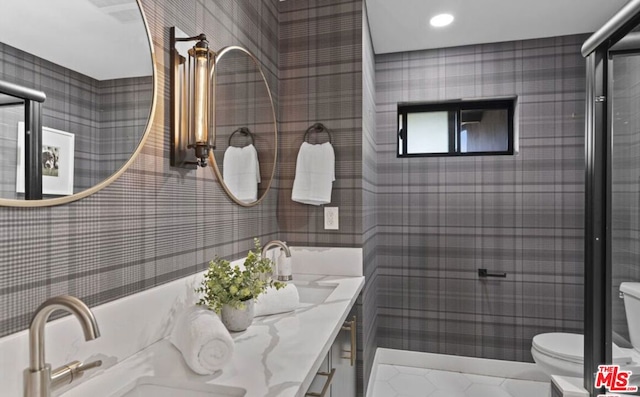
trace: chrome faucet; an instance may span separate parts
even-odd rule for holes
[[[90,309],[78,298],[65,295],[49,298],[37,309],[32,319],[29,329],[29,343],[30,365],[24,372],[24,397],[50,397],[52,391],[77,379],[87,370],[101,365],[102,361],[96,361],[86,364],[76,361],[69,363],[52,371],[51,366],[45,362],[44,351],[44,328],[51,314],[57,310],[63,310],[73,314],[79,321],[84,332],[85,340],[89,341],[98,338],[100,334],[96,320]]]
[[[286,243],[279,240],[273,240],[264,245],[262,252],[262,257],[264,258],[268,250],[272,247],[280,247],[285,253],[285,257],[291,257],[291,253],[289,248]],[[276,278],[280,281],[287,281],[292,280],[292,276],[290,270],[287,274],[278,274]]]

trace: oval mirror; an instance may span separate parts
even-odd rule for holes
[[[24,105],[5,100],[0,95],[0,205],[25,206],[42,206],[66,203],[92,194],[115,180],[133,161],[147,136],[155,103],[155,69],[149,31],[138,0],[67,0],[63,2],[46,0],[2,1],[0,12],[3,21],[0,25],[0,80],[41,91],[47,96],[42,105],[42,200],[24,200],[24,121],[25,114]]]
[[[268,84],[259,62],[254,55],[242,47],[230,46],[219,51],[216,57],[215,74],[215,123],[216,133],[215,148],[210,155],[210,162],[219,181],[224,189],[232,200],[242,206],[253,206],[260,202],[265,196],[273,180],[277,155],[277,128],[274,105]]]

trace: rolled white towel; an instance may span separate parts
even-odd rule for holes
[[[287,284],[286,286],[277,291],[275,287],[269,287],[266,293],[259,295],[256,301],[255,308],[255,317],[287,312],[295,310],[299,305],[299,296],[297,288],[292,284]]]
[[[178,317],[170,338],[171,343],[181,352],[188,366],[196,373],[202,375],[209,375],[221,369],[231,360],[234,350],[234,341],[218,316],[212,311],[200,306],[195,306],[187,309]]]

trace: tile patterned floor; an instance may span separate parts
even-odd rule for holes
[[[549,383],[511,379],[419,368],[382,364],[378,366],[376,378],[373,384],[373,392],[368,395],[374,397],[550,397],[551,393]]]

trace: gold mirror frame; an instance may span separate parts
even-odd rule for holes
[[[143,134],[136,149],[131,156],[117,171],[107,178],[99,183],[87,189],[69,196],[35,200],[26,200],[8,199],[0,198],[0,206],[17,207],[40,207],[55,206],[69,203],[86,197],[95,193],[111,184],[127,170],[135,160],[142,150],[151,130],[155,113],[157,101],[158,85],[157,81],[158,77],[157,68],[153,43],[147,19],[140,0],[135,0],[137,4],[144,24],[149,46],[151,61],[153,89],[148,120]]]
[[[278,154],[278,133],[277,122],[272,94],[270,88],[263,71],[260,62],[251,52],[244,48],[239,46],[228,46],[221,49],[216,55],[216,65],[224,54],[234,50],[238,50],[249,56],[256,66],[263,80],[270,101],[273,120],[274,136],[274,146],[273,165],[269,180],[262,195],[256,201],[250,202],[245,202],[238,199],[230,190],[224,181],[222,174],[215,159],[213,151],[209,151],[209,162],[218,181],[230,199],[237,204],[243,207],[252,207],[260,203],[267,196],[274,178]],[[215,77],[215,68],[214,75]]]

